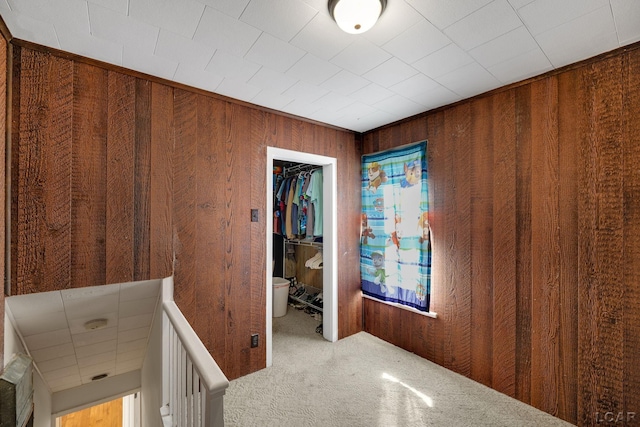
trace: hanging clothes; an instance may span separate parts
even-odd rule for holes
[[[322,221],[322,212],[323,184],[322,167],[311,171],[305,170],[288,176],[285,167],[285,173],[278,178],[274,177],[275,192],[274,209],[274,231],[281,234],[289,239],[303,239],[312,240],[323,235]],[[294,165],[294,169],[314,167],[310,165]]]
[[[314,170],[311,175],[311,179],[306,194],[310,202],[313,206],[313,235],[317,237],[323,235],[323,173],[321,169]]]

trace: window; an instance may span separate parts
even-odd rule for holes
[[[365,296],[382,301],[400,304],[424,312],[429,312],[430,298],[431,256],[430,232],[428,216],[427,159],[426,152],[427,140],[396,148],[362,156],[362,200],[360,262],[362,291]]]

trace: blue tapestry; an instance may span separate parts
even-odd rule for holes
[[[426,155],[427,140],[389,150],[362,156],[362,200],[360,262],[362,291],[365,295],[384,301],[402,304],[424,312],[429,312],[431,263],[430,231],[428,217],[427,161]]]

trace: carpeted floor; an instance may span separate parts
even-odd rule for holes
[[[225,396],[224,405],[226,426],[296,426],[457,426],[565,426],[569,424],[500,393],[363,332],[333,343],[324,340],[314,329],[320,323],[305,313],[289,307],[286,316],[273,319],[273,366],[232,381]]]

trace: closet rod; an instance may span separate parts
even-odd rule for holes
[[[311,171],[322,168],[322,166],[306,164],[297,164],[292,166],[284,168],[284,176],[287,177],[297,174],[301,172]]]

